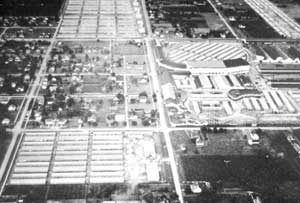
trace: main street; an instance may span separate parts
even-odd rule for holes
[[[145,39],[149,60],[150,74],[152,81],[153,89],[157,96],[157,105],[160,117],[160,123],[159,130],[164,133],[164,136],[166,143],[168,153],[172,172],[174,184],[175,186],[176,192],[178,195],[180,202],[183,202],[183,198],[181,188],[180,181],[175,158],[175,154],[172,145],[170,137],[170,134],[171,128],[168,127],[168,123],[165,114],[164,106],[164,101],[162,97],[161,85],[160,84],[158,77],[156,63],[154,58],[154,54],[151,46],[151,42],[149,38]]]

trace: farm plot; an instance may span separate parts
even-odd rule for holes
[[[224,187],[240,187],[246,190],[255,190],[264,193],[275,192],[278,188],[278,184],[286,184],[289,182],[293,184],[297,184],[298,175],[291,169],[286,161],[282,159],[266,157],[267,156],[181,156],[180,159],[184,174],[183,179],[191,181],[195,180],[204,181],[222,181]]]

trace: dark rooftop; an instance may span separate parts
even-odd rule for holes
[[[223,61],[226,67],[232,67],[245,66],[250,64],[245,60],[240,58],[239,59],[235,59],[225,60]]]

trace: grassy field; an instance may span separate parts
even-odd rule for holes
[[[276,202],[292,202],[299,199],[300,195],[300,184],[299,161],[298,156],[292,148],[286,139],[284,131],[263,131],[261,134],[261,144],[256,146],[249,146],[247,143],[247,138],[243,135],[242,131],[230,131],[219,133],[208,132],[206,135],[208,142],[202,147],[197,146],[192,142],[188,133],[183,131],[176,131],[171,134],[172,145],[177,153],[178,170],[182,181],[208,181],[215,183],[221,181],[223,188],[241,188],[245,190],[255,191],[262,195],[264,202],[272,203]],[[181,149],[182,144],[188,149],[185,153]],[[213,202],[218,202],[216,198]]]
[[[7,149],[11,141],[11,137],[12,135],[6,132],[4,128],[0,127],[0,163],[2,163],[2,161],[5,155]]]
[[[83,92],[86,93],[105,93],[116,94],[120,92],[122,93],[123,92],[123,88],[119,86],[115,86],[115,85],[111,79],[110,81],[108,76],[84,76],[83,79]],[[123,77],[122,76],[118,76],[118,80],[121,81],[123,81]]]
[[[81,184],[70,184],[68,185],[51,185],[50,188],[48,196],[48,199],[56,200],[67,199],[81,199],[85,198],[85,185]]]
[[[128,187],[126,184],[118,183],[116,184],[111,183],[107,184],[90,184],[89,187],[88,197],[90,198],[94,198],[104,200],[110,200],[115,196],[121,195],[127,192],[128,191]]]
[[[142,92],[146,92],[148,96],[151,96],[151,87],[149,82],[145,83],[141,83],[137,82],[139,81],[144,77],[140,76],[130,76],[126,78],[127,80],[128,94],[133,95],[137,95],[141,93]]]
[[[145,54],[144,51],[143,46],[141,46],[139,47],[133,44],[129,44],[128,42],[114,42],[112,52],[117,55],[141,55]]]
[[[287,161],[283,159],[269,158],[262,156],[181,156],[180,160],[184,173],[184,180],[203,180],[215,182],[216,181],[221,181],[224,187],[229,187],[227,188],[236,187],[246,190],[258,191],[265,199],[275,196],[277,198],[284,197],[293,199],[299,197],[300,193],[300,186],[299,177],[291,167]]]
[[[46,186],[44,185],[9,185],[5,187],[5,189],[3,195],[27,195],[26,199],[25,197],[25,202],[38,202],[38,200],[44,200],[46,192]]]
[[[94,126],[101,127],[107,127],[106,122],[106,116],[110,114],[124,114],[124,106],[125,105],[121,104],[112,105],[112,98],[86,98],[85,101],[89,107],[89,110],[88,110],[85,110],[85,113],[79,117],[77,116],[71,118],[67,118],[69,119],[68,128],[74,127],[78,127],[78,119],[80,118],[85,121],[86,121],[88,116],[87,117],[89,111],[93,109],[93,113],[96,117],[96,123],[92,125],[87,123],[89,122],[85,122],[84,126],[82,127],[90,127],[94,125]],[[117,126],[122,127],[121,123]]]
[[[193,143],[189,134],[193,131],[185,132],[187,131],[173,131],[171,135],[172,144],[174,149],[179,152],[181,145],[185,145],[187,149],[186,154],[192,155],[196,152],[202,155],[255,155],[256,151],[261,147],[263,147],[262,145],[259,147],[250,147],[247,142],[247,138],[242,131],[230,131],[214,133],[212,132],[202,132],[203,137],[207,137],[207,142],[202,146],[196,146],[194,142]]]
[[[185,196],[185,201],[187,201],[190,203],[229,203],[251,203],[253,202],[249,196],[243,195],[225,195],[221,194],[221,195],[200,196],[196,195]]]
[[[292,181],[298,178],[297,174],[294,173],[290,168],[286,167],[288,164],[287,162],[281,159],[277,159],[267,158],[263,156],[181,156],[182,165],[184,169],[184,175],[186,180],[201,180],[216,181],[220,180],[224,182],[224,185],[238,187],[239,185],[243,185],[247,187],[251,185],[256,186],[267,184],[272,184],[273,181],[280,183],[282,183],[285,181]]]

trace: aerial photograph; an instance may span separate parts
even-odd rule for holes
[[[300,203],[300,0],[0,0],[0,203]]]

